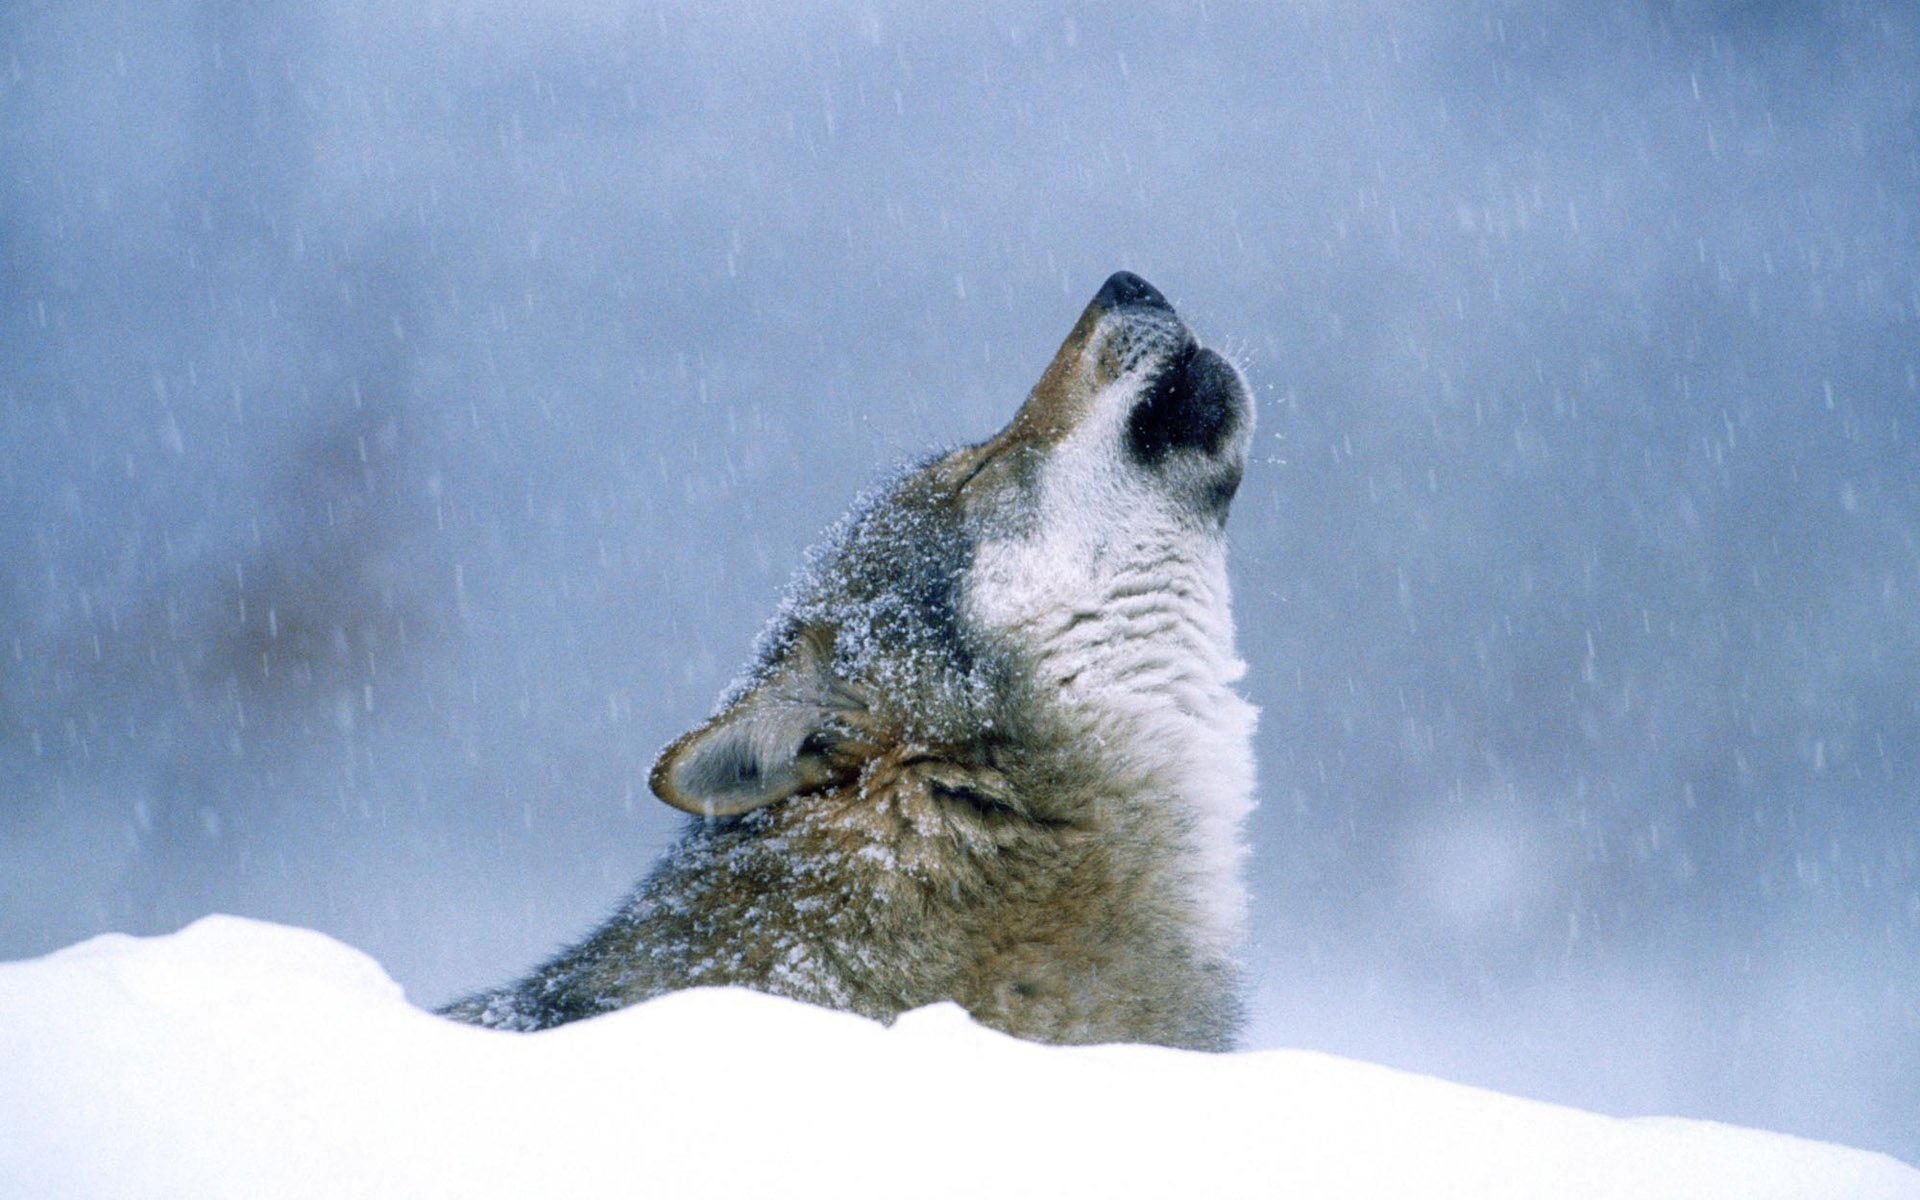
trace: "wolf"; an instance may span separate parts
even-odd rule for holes
[[[494,1029],[531,1031],[593,1016],[676,989],[733,984],[885,1020],[925,1004],[954,1000],[985,1026],[1048,1043],[1140,1042],[1210,1050],[1229,1049],[1244,1018],[1237,953],[1245,916],[1242,825],[1253,804],[1255,709],[1234,690],[1245,669],[1234,648],[1224,524],[1247,460],[1255,412],[1239,369],[1199,342],[1157,289],[1124,271],[1101,286],[1010,423],[991,439],[921,461],[867,493],[811,552],[714,716],[663,749],[649,777],[653,793],[694,820],[613,917],[516,984],[453,1001],[443,1015]]]

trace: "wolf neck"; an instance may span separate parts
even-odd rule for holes
[[[1223,541],[1170,525],[1134,530],[1120,543],[1062,535],[982,544],[970,601],[978,617],[999,628],[1020,630],[1043,683],[1101,744],[1125,755],[1127,763],[1186,806],[1191,822],[1186,848],[1194,903],[1206,931],[1203,952],[1230,957],[1244,930],[1246,897],[1240,874],[1245,853],[1241,824],[1253,806],[1254,772],[1251,741],[1258,712],[1232,689],[1246,669],[1234,649]]]

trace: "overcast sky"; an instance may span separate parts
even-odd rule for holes
[[[879,470],[934,445],[983,439],[1006,420],[1102,277],[1137,269],[1243,363],[1261,402],[1259,446],[1230,528],[1248,693],[1261,705],[1261,809],[1254,823],[1256,1045],[1309,1045],[1592,1108],[1743,1121],[1920,1156],[1920,139],[1920,18],[1909,3],[1169,3],[1150,6],[630,4],[556,0],[394,6],[349,0],[62,0],[0,9],[0,952],[30,955],[105,929],[158,932],[215,909],[315,926],[373,952],[423,1004],[509,976],[607,911],[678,827],[643,784],[656,749],[707,713],[805,547]]]

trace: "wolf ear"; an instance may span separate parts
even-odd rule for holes
[[[651,772],[650,787],[662,801],[689,814],[707,817],[736,816],[829,784],[857,771],[861,741],[850,723],[866,710],[858,695],[831,673],[823,636],[810,633],[799,637],[777,672],[710,721],[665,747]]]

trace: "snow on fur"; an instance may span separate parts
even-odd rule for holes
[[[315,932],[215,916],[166,938],[101,937],[39,960],[0,966],[0,1195],[47,1197],[466,1197],[552,1195],[1164,1195],[1440,1198],[1920,1200],[1920,1172],[1880,1155],[1735,1128],[1680,1121],[1621,1121],[1298,1051],[1212,1055],[1130,1046],[1060,1049],[1022,1043],[976,1027],[951,1005],[911,1012],[892,1026],[741,991],[689,991],[537,1035],[503,1034],[450,1023],[413,1008],[372,960]]]

